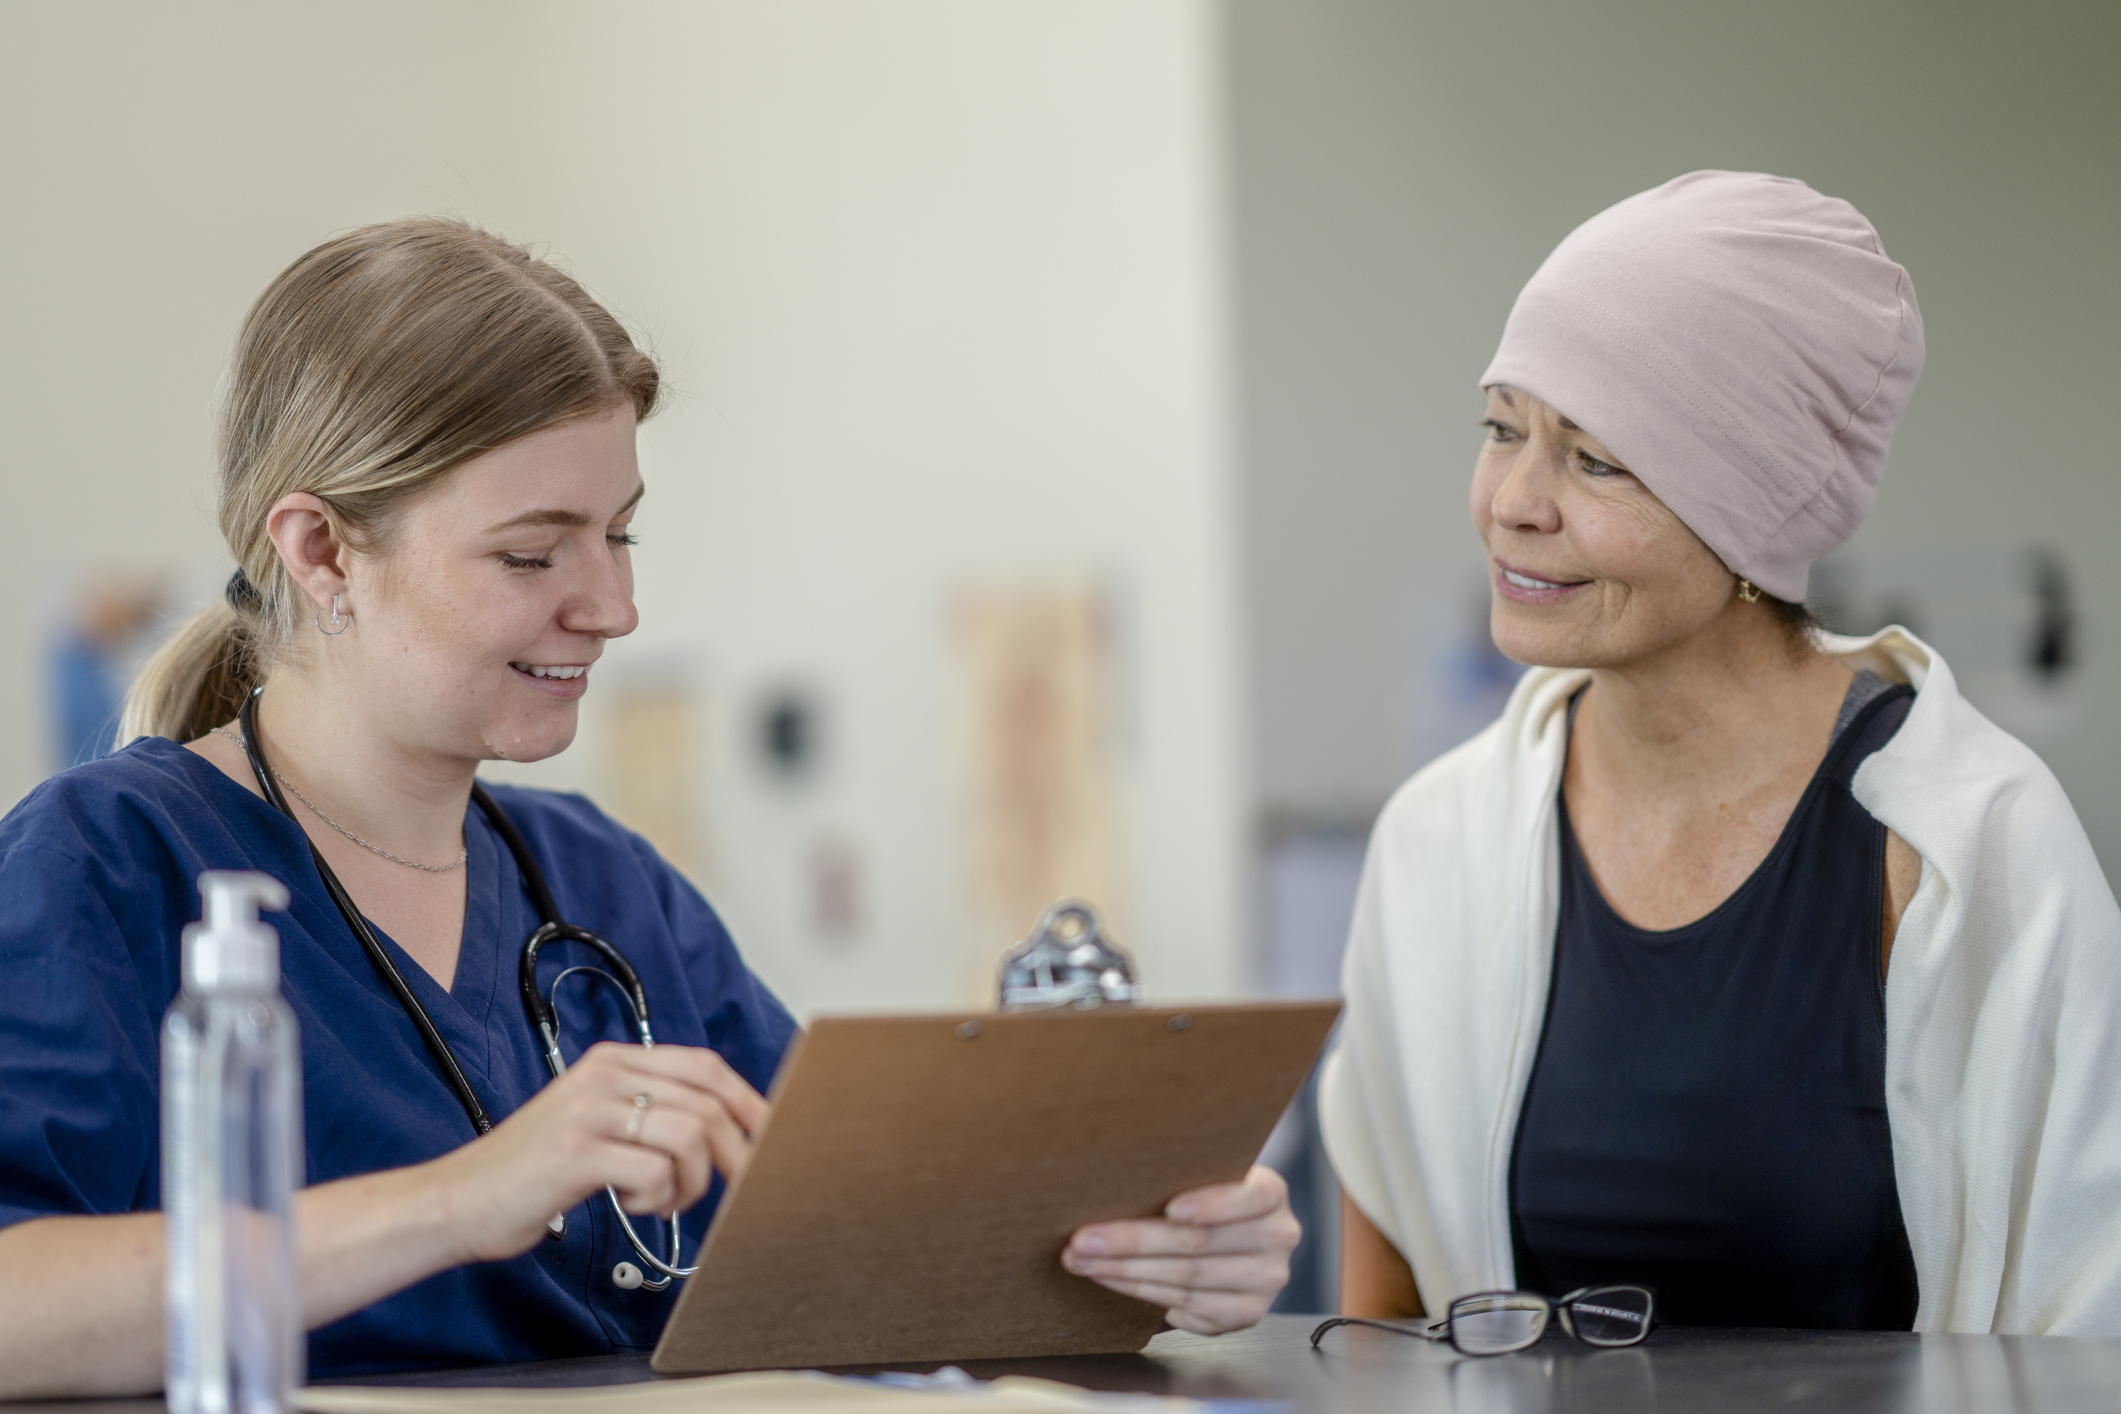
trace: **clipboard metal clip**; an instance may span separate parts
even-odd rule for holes
[[[1140,993],[1130,959],[1105,937],[1100,920],[1088,903],[1063,898],[1046,909],[1028,937],[1005,955],[1000,969],[1000,1008],[1006,1012],[1068,1007],[1085,1010],[1107,1005],[1133,1005]]]

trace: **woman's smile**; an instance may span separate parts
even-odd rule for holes
[[[1559,602],[1589,584],[1589,580],[1567,580],[1542,576],[1510,564],[1498,557],[1493,557],[1495,590],[1503,596],[1517,602],[1532,604],[1543,604]]]
[[[525,661],[513,661],[509,666],[518,679],[555,698],[571,701],[579,699],[586,691],[589,664],[537,664]]]

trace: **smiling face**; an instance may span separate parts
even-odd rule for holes
[[[634,447],[635,413],[624,406],[611,414],[543,430],[464,463],[405,511],[382,554],[349,556],[346,596],[354,628],[311,660],[334,692],[356,698],[362,714],[407,751],[453,758],[535,760],[557,753],[574,739],[578,702],[607,639],[626,635],[637,626],[628,529],[643,490]]]
[[[1492,591],[1491,630],[1498,649],[1517,662],[1561,667],[1621,667],[1698,637],[1737,603],[1734,577],[1716,555],[1594,437],[1555,409],[1517,389],[1489,388],[1484,440],[1473,478],[1470,509],[1489,561]]]

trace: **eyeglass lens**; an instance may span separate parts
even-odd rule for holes
[[[1529,1293],[1482,1293],[1455,1300],[1449,1309],[1451,1343],[1468,1355],[1500,1354],[1529,1347],[1543,1336],[1551,1307],[1545,1298]]]
[[[1607,1286],[1587,1289],[1572,1296],[1563,1305],[1565,1323],[1571,1327],[1571,1333],[1587,1343],[1604,1346],[1628,1345],[1642,1340],[1648,1334],[1653,1306],[1652,1294],[1644,1288],[1631,1286]]]
[[[1333,1317],[1313,1330],[1310,1343],[1315,1350],[1329,1330],[1348,1325],[1371,1326],[1398,1334],[1448,1341],[1465,1355],[1499,1355],[1529,1348],[1543,1337],[1550,1315],[1558,1313],[1565,1332],[1590,1345],[1606,1347],[1634,1345],[1646,1338],[1654,1322],[1654,1296],[1648,1289],[1628,1284],[1583,1288],[1555,1301],[1531,1292],[1481,1292],[1452,1301],[1445,1320],[1418,1327],[1359,1317]]]

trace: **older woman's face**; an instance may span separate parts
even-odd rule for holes
[[[1492,592],[1491,627],[1495,643],[1507,656],[1521,663],[1568,667],[1620,667],[1681,643],[1706,629],[1733,601],[1734,580],[1717,556],[1591,434],[1554,409],[1518,389],[1489,388],[1485,439],[1473,477],[1470,509],[1488,556]]]

